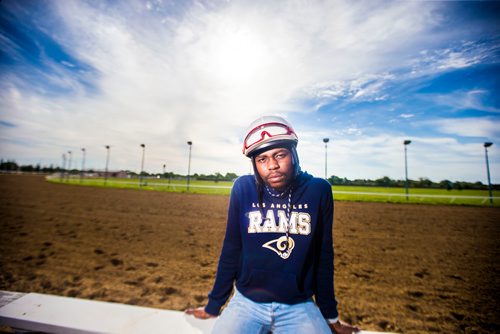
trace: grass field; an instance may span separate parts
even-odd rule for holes
[[[85,178],[81,180],[80,178],[61,179],[57,177],[51,177],[47,179],[52,182],[73,184],[85,186],[105,187],[124,188],[161,191],[186,193],[187,192],[193,193],[229,195],[233,182],[225,181],[218,182],[191,180],[190,182],[189,189],[186,180],[151,179],[144,179],[141,185],[138,179],[118,178],[110,178],[106,180],[103,178]]]
[[[454,190],[422,188],[410,188],[408,198],[406,196],[404,188],[373,187],[347,186],[333,186],[334,199],[343,201],[378,202],[401,203],[412,203],[458,205],[490,206],[489,192],[485,190]],[[48,181],[59,183],[66,183],[87,186],[105,187],[126,188],[172,192],[229,195],[233,183],[229,181],[219,181],[221,182],[191,180],[188,188],[187,181],[180,179],[145,179],[141,185],[138,179],[129,179],[109,178],[105,180],[102,178],[85,178],[81,179],[77,177],[66,179],[61,179],[58,177],[50,177]],[[494,190],[492,200],[493,206],[500,207],[500,193]]]
[[[402,203],[408,202],[413,203],[438,204],[473,205],[487,206],[491,205],[488,191],[484,190],[453,190],[422,188],[410,188],[408,191],[408,200],[404,188],[367,187],[337,186],[333,186],[334,195],[336,200],[363,201]],[[500,206],[499,192],[493,192],[492,202],[494,206]]]

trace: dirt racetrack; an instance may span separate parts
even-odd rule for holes
[[[204,303],[213,282],[225,227],[225,219],[228,197],[118,189],[85,187],[48,183],[40,175],[0,175],[0,290],[44,293],[178,310]],[[405,333],[500,333],[498,300],[500,288],[500,208],[382,204],[347,202],[336,202],[334,227],[336,292],[341,318],[368,330],[381,330]]]

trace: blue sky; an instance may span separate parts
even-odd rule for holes
[[[25,1],[1,0],[0,8],[0,158],[24,164],[62,165],[62,154],[72,151],[72,167],[81,168],[82,148],[86,148],[86,168],[105,169],[106,145],[110,145],[110,169],[140,170],[142,143],[146,145],[145,170],[152,172],[170,171],[187,174],[188,140],[193,142],[191,171],[197,173],[234,172],[241,175],[250,172],[250,163],[241,153],[241,142],[248,124],[261,115],[276,114],[289,119],[299,136],[299,152],[302,168],[317,176],[324,177],[325,149],[322,139],[328,137],[328,174],[352,179],[389,177],[404,179],[404,139],[413,140],[408,147],[409,179],[425,177],[437,182],[442,180],[487,182],[483,142],[494,142],[488,150],[492,182],[500,184],[500,97],[500,2],[476,1],[186,1]]]

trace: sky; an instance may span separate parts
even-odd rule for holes
[[[484,142],[493,142],[488,152],[492,183],[500,184],[500,2],[466,1],[291,0],[203,1],[188,0],[112,1],[0,0],[0,158],[23,164],[63,166],[63,153],[73,168],[104,170],[108,151],[110,170],[140,171],[144,144],[144,170],[151,173],[171,172],[186,175],[188,171],[189,149],[187,141],[191,141],[191,174],[235,173],[241,175],[251,173],[250,161],[242,154],[242,141],[250,122],[263,115],[280,115],[291,123],[299,138],[298,151],[302,169],[318,177],[327,174],[352,179],[405,178],[404,140],[412,140],[407,147],[408,177],[414,180],[487,182]],[[330,138],[326,148],[322,138]]]

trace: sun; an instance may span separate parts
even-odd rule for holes
[[[237,28],[220,31],[217,35],[212,36],[207,56],[207,61],[208,69],[214,77],[228,84],[244,84],[249,82],[265,70],[269,62],[269,53],[262,37],[249,29],[243,28]]]

